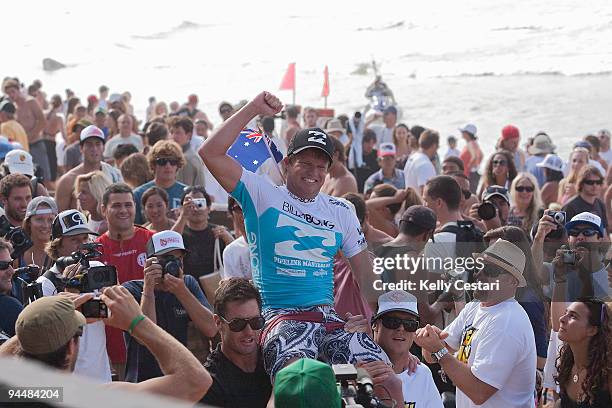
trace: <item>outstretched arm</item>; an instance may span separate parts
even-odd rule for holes
[[[205,141],[199,150],[199,154],[207,167],[222,187],[228,192],[232,192],[235,188],[242,174],[242,167],[232,158],[226,154],[229,149],[245,126],[257,115],[272,116],[280,112],[282,108],[282,104],[279,99],[270,93],[264,91],[258,95],[241,109],[221,125],[215,133]]]

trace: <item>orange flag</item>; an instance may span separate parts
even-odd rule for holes
[[[328,66],[325,66],[324,73],[324,82],[321,96],[324,97],[328,97],[329,95],[329,77]]]
[[[290,63],[284,76],[280,85],[280,90],[291,90],[295,91],[295,63]]]

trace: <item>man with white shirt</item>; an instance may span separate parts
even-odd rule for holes
[[[475,254],[484,267],[476,274],[476,281],[481,287],[473,292],[476,300],[467,304],[458,316],[444,331],[434,326],[429,325],[417,330],[415,342],[422,347],[425,360],[429,362],[437,361],[456,386],[456,408],[533,408],[536,373],[536,351],[533,330],[527,314],[515,299],[516,288],[527,286],[523,275],[526,259],[522,250],[512,243],[500,239],[480,254]]]
[[[244,216],[241,207],[233,197],[228,197],[228,214],[232,217],[234,230],[237,238],[225,247],[223,254],[223,274],[222,279],[227,279],[232,277],[252,279],[250,255],[249,247],[246,238],[246,233],[244,223]]]
[[[421,196],[423,196],[423,190],[424,186],[429,179],[436,176],[436,171],[431,159],[436,155],[439,144],[439,133],[433,130],[429,129],[422,133],[419,139],[419,151],[410,156],[406,162],[404,169],[405,182],[405,186],[412,188]]]
[[[410,349],[414,341],[415,333],[419,327],[419,315],[417,307],[417,299],[411,294],[402,290],[393,290],[380,296],[378,300],[378,312],[372,319],[372,326],[374,334],[374,339],[388,355],[393,365],[393,369],[397,376],[401,379],[405,406],[423,408],[442,408],[443,406],[440,394],[437,389],[430,370],[425,364],[418,364],[414,373],[410,373],[409,367],[411,354]]]
[[[119,144],[132,144],[137,147],[140,152],[142,152],[144,147],[142,137],[133,133],[133,120],[131,115],[127,114],[122,114],[118,119],[119,134],[108,140],[105,146],[104,153],[104,157],[108,159],[112,158],[114,151]]]
[[[397,123],[397,109],[393,106],[389,106],[384,109],[383,114],[383,124],[369,125],[368,127],[375,131],[377,136],[377,146],[383,143],[394,143],[393,134],[395,127]]]
[[[609,131],[605,129],[601,129],[597,134],[598,139],[599,137],[600,145],[600,156],[607,161],[608,165],[612,165],[612,150],[610,146],[611,135]]]

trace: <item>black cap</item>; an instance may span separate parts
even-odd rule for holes
[[[287,152],[287,156],[296,154],[308,148],[316,148],[325,152],[331,161],[333,161],[333,156],[335,149],[334,145],[327,134],[321,128],[306,128],[308,129],[303,129],[296,133],[289,145]]]
[[[408,222],[412,224],[422,228],[426,230],[432,230],[436,228],[437,218],[435,212],[429,208],[421,205],[413,205],[404,211],[401,218],[401,221]]]
[[[10,114],[14,114],[16,111],[16,107],[10,100],[6,99],[0,102],[0,112],[5,112]]]
[[[90,229],[87,224],[87,220],[84,215],[77,210],[73,209],[69,209],[58,214],[54,220],[52,227],[52,239],[56,239],[65,236],[69,236],[87,233],[88,234],[99,235]]]

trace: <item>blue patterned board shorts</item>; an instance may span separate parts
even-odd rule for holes
[[[317,359],[332,364],[342,364],[382,360],[391,365],[389,358],[379,345],[375,343],[371,337],[365,333],[349,333],[341,329],[336,329],[328,333],[322,323],[306,322],[294,320],[286,320],[280,322],[268,332],[263,344],[264,367],[272,379],[279,370],[283,368],[288,361],[294,358],[306,358]],[[306,308],[269,309],[263,312],[263,316],[268,324],[275,316],[307,312],[316,312],[323,313],[324,323],[337,322],[344,322],[331,306],[317,306]]]

